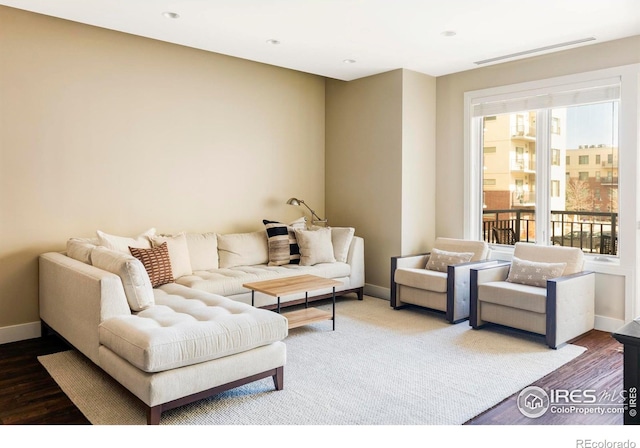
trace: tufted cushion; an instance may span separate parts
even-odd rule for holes
[[[288,334],[286,317],[274,312],[260,309],[216,295],[194,290],[175,284],[169,284],[154,290],[156,305],[135,315],[120,316],[105,320],[99,327],[99,342],[144,372],[157,372],[194,364],[228,356],[285,339]]]
[[[408,286],[419,289],[443,293],[447,291],[447,272],[432,271],[415,268],[399,268],[395,271],[394,280],[398,284]]]

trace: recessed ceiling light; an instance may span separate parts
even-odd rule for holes
[[[440,33],[443,36],[448,37],[452,37],[456,35],[457,33],[455,31],[451,30],[447,30]]]
[[[281,42],[279,40],[275,39],[269,39],[265,42],[271,45],[279,45]]]
[[[163,12],[162,15],[166,18],[173,19],[177,19],[181,16],[180,15],[174,12],[172,12],[166,11],[168,12]]]
[[[352,59],[345,59],[344,58],[343,63],[348,64],[352,64],[356,63],[356,60]]]

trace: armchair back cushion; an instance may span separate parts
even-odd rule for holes
[[[487,243],[483,241],[475,241],[458,239],[438,237],[435,242],[433,248],[449,252],[472,252],[473,255],[469,261],[478,261],[487,259],[489,255],[489,247]]]
[[[554,263],[567,263],[561,276],[565,276],[577,273],[583,271],[584,263],[584,252],[579,248],[559,246],[542,246],[529,243],[518,242],[515,246],[514,253],[514,257],[521,259],[535,262]]]

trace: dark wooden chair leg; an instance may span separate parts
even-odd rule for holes
[[[272,376],[274,383],[275,389],[278,390],[283,390],[284,383],[283,372],[284,368],[283,366],[276,368],[276,374]]]

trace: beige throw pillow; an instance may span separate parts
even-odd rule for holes
[[[156,234],[155,228],[152,228],[135,237],[125,237],[113,235],[97,230],[97,234],[100,246],[103,246],[109,249],[128,254],[130,254],[129,247],[144,248],[150,248],[151,244],[149,237]]]
[[[331,227],[331,236],[334,249],[334,255],[337,262],[346,262],[349,250],[355,231],[355,229],[351,227]]]
[[[183,276],[192,275],[192,269],[187,241],[185,233],[181,233],[174,235],[166,235],[150,236],[149,239],[151,240],[153,247],[157,247],[164,243],[167,243],[169,256],[173,274],[173,278],[176,279]]]
[[[442,272],[447,272],[448,266],[468,262],[470,261],[474,254],[473,252],[450,252],[433,248],[431,252],[426,267],[427,270],[432,270]]]
[[[296,238],[300,249],[300,265],[307,266],[328,262],[335,262],[334,250],[331,238],[331,228],[320,228],[316,230],[309,230],[295,229]]]
[[[206,233],[187,233],[186,236],[187,244],[191,266],[193,271],[205,271],[218,269],[219,265],[218,256],[218,246],[216,233],[212,232],[208,232]]]
[[[534,262],[513,257],[507,281],[510,282],[546,288],[548,279],[560,277],[563,273],[567,263],[556,263]]]

